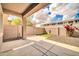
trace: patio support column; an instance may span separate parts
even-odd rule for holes
[[[1,48],[3,41],[3,12],[1,4],[0,5],[0,51],[1,53]]]
[[[26,37],[26,17],[21,18],[23,19],[22,23],[23,21],[22,32],[22,37],[25,41]]]

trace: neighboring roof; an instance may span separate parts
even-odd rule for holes
[[[60,21],[63,22],[67,22],[72,21],[79,20],[79,19],[71,19],[67,20]]]
[[[72,21],[79,20],[79,19],[74,19],[76,20],[73,19],[69,19],[71,20],[66,20],[62,21],[55,23],[57,22],[50,23],[46,23],[42,25],[47,25],[54,24],[66,22]]]

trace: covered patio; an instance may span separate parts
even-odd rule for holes
[[[10,4],[11,3],[7,4],[9,3],[3,3],[1,4],[0,5],[0,19],[1,17],[0,21],[1,23],[0,24],[1,28],[0,37],[1,38],[0,41],[0,47],[5,46],[5,42],[7,45],[7,41],[11,41],[14,40],[19,42],[17,43],[13,44],[15,43],[11,44],[11,46],[9,48],[5,49],[2,50],[4,51],[14,48],[14,44],[15,45],[17,45],[15,47],[20,46],[26,43],[24,41],[28,40],[26,39],[27,37],[26,28],[27,28],[26,24],[27,20],[27,16],[28,17],[37,11],[43,8],[49,4],[43,3],[44,4],[38,3],[32,3],[34,4],[30,3],[22,3],[24,4],[20,3],[18,4],[14,3]],[[19,24],[15,25],[11,25],[11,21],[11,17],[16,17],[17,19],[17,16],[20,20],[22,22],[18,25]],[[19,22],[17,21],[16,21],[17,23]],[[19,40],[20,38],[21,40],[22,41]],[[8,20],[9,18],[10,20]]]
[[[63,31],[62,35],[60,32],[60,35],[58,35],[58,30],[57,26],[59,26],[62,24],[58,25],[58,23],[54,26],[54,25],[52,26],[53,25],[49,24],[50,26],[44,26],[40,27],[45,29],[45,30],[38,28],[34,27],[35,25],[34,23],[33,27],[28,27],[27,24],[28,17],[32,15],[38,11],[44,8],[50,4],[46,3],[22,3],[24,4],[20,3],[19,4],[13,3],[9,4],[7,3],[4,3],[0,4],[0,29],[1,27],[0,32],[0,55],[3,56],[78,56],[79,54],[79,38],[67,37],[66,37],[64,32],[62,28],[61,31],[62,32]],[[10,17],[15,16],[13,17],[18,16],[15,18],[19,17],[21,22],[19,25],[18,23],[16,27],[16,25],[11,25],[11,20],[7,20],[9,16],[12,16]],[[52,37],[48,38],[45,37],[40,34],[40,33],[47,34],[46,33],[46,31],[49,35],[49,31],[50,29],[52,33],[56,35],[52,35]],[[46,21],[46,17],[49,15],[45,14],[45,16],[43,15],[44,16],[39,15],[37,15],[42,17],[36,17],[40,19],[44,19],[44,21]],[[27,33],[30,34],[30,31],[32,32],[32,31],[33,29],[33,31],[32,35],[33,34],[36,34],[34,35],[28,36]],[[73,10],[77,10],[77,7],[76,9],[71,10],[73,11],[74,11],[73,13],[72,14],[76,11]],[[65,12],[64,13],[66,14],[70,11],[71,11],[70,9],[69,11]],[[62,4],[64,5],[59,8],[62,9],[62,7],[66,4]],[[28,29],[26,28],[31,28],[31,31],[30,29],[26,30]],[[55,27],[57,28],[53,29],[53,27]],[[72,16],[71,15],[71,14],[69,14],[68,15]],[[35,33],[34,30],[34,28],[35,29]],[[17,20],[16,22],[18,22]],[[41,32],[39,33],[37,32]],[[50,15],[50,12],[49,13]],[[43,17],[45,18],[42,18]],[[50,17],[49,18],[50,20]],[[41,35],[38,35],[39,34]]]

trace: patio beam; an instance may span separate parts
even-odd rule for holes
[[[22,16],[27,17],[38,11],[48,5],[48,3],[40,3],[38,4],[32,9],[24,15]],[[28,10],[29,10],[29,9],[28,8]]]
[[[9,14],[10,14],[17,16],[21,16],[22,17],[20,13],[10,10],[3,8],[3,12]]]
[[[25,9],[26,10],[22,13],[22,17],[23,16],[30,11],[36,6],[40,3],[32,3],[29,7]]]

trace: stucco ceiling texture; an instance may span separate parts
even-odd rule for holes
[[[21,14],[32,4],[30,3],[17,3],[19,4],[15,3],[3,3],[2,6],[3,9],[5,9],[16,12]]]

